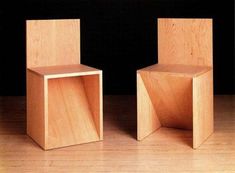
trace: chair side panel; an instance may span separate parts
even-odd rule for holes
[[[45,91],[44,78],[29,70],[27,70],[27,134],[31,137],[43,148],[45,148]]]

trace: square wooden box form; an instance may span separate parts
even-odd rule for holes
[[[73,20],[34,20],[27,21],[27,134],[40,145],[43,149],[50,149],[72,145],[102,140],[103,138],[103,120],[102,97],[102,71],[97,69],[80,64],[80,21],[75,19]]]
[[[193,131],[193,148],[196,148],[208,138],[213,131],[213,79],[212,56],[212,19],[158,19],[158,55],[159,59],[157,64],[142,69],[137,71],[137,112],[138,116],[137,121],[137,137],[140,141],[153,132],[161,127],[167,127],[185,129]]]

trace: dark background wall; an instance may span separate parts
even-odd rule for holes
[[[235,94],[234,47],[234,0],[221,2],[201,0],[116,0],[79,0],[28,0],[17,4],[13,1],[0,5],[0,95],[25,95],[25,29],[25,19],[32,19],[61,18],[81,18],[81,39],[82,63],[104,70],[104,94],[135,94],[136,90],[136,70],[143,67],[153,64],[157,62],[157,18],[162,17],[213,18],[214,46],[214,88],[215,94]]]

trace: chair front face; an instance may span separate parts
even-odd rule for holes
[[[72,145],[102,140],[103,138],[103,128],[102,89],[102,71],[80,64],[80,20],[76,19],[68,20],[33,20],[27,21],[27,134],[33,138],[43,149],[52,149]]]
[[[137,71],[137,93],[138,121],[137,125],[138,129],[138,140],[142,139],[154,131],[161,127],[167,127],[193,130],[193,148],[197,148],[213,131],[213,88],[212,59],[212,19],[158,19],[158,64],[148,67],[142,69]],[[205,82],[205,86],[201,84]]]
[[[46,141],[46,148],[49,149],[78,144],[86,143],[95,141],[99,141],[101,138],[101,120],[102,110],[100,106],[101,102],[100,89],[101,83],[100,74],[93,74],[95,75],[76,76],[72,77],[60,78],[53,78],[48,80],[48,99],[48,108],[47,119],[48,121]]]
[[[192,130],[192,77],[187,77],[167,74],[155,73],[150,73],[147,71],[142,71],[138,73],[142,76],[140,77],[138,82],[144,83],[147,92],[152,103],[153,108],[155,111],[160,123],[162,127],[167,127]],[[144,115],[144,109],[143,112]],[[141,102],[140,105],[141,107]]]

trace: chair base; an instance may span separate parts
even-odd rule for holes
[[[44,150],[50,149],[85,143],[102,140],[103,139],[102,114],[102,74],[100,70],[95,74],[84,75],[82,72],[81,76],[77,73],[72,76],[70,75],[66,77],[59,77],[55,75],[55,78],[44,75],[40,75],[31,70],[27,70],[27,134],[41,146]]]
[[[181,72],[180,74],[146,69],[137,71],[137,112],[138,116],[137,121],[137,136],[138,140],[141,140],[161,127],[167,127],[193,130],[193,148],[197,148],[213,131],[213,103],[212,70],[208,70],[201,73],[197,73],[197,75],[185,75]]]

